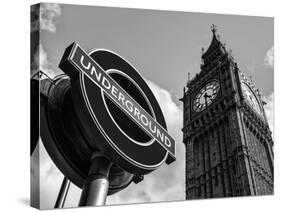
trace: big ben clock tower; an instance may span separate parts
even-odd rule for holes
[[[259,91],[255,86],[251,79],[246,77],[241,71],[236,63],[230,53],[220,41],[217,34],[216,26],[211,26],[213,37],[210,46],[202,55],[202,59],[201,70],[193,79],[189,80],[184,89],[184,94],[181,100],[184,105],[183,141],[186,148],[186,199],[191,199],[221,197],[273,194],[273,142],[263,106],[264,102],[261,99]]]

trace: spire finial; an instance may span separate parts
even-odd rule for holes
[[[217,26],[213,24],[211,26],[211,31],[212,31],[215,36],[217,31]]]

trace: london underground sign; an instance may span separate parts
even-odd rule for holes
[[[118,55],[108,50],[97,50],[87,53],[75,42],[66,49],[59,66],[71,79],[71,94],[73,99],[74,107],[80,123],[81,129],[87,140],[87,144],[93,149],[97,147],[123,169],[132,173],[146,174],[158,168],[164,161],[169,164],[176,159],[176,153],[175,140],[167,133],[164,117],[156,99],[144,80],[139,74],[128,62]]]

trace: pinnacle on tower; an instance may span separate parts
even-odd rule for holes
[[[215,36],[217,32],[217,26],[213,24],[211,26],[211,31],[212,31]]]

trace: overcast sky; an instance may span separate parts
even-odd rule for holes
[[[182,143],[182,114],[181,103],[177,100],[183,95],[182,91],[187,79],[187,73],[191,72],[191,77],[200,71],[201,53],[201,48],[207,49],[212,38],[210,27],[213,24],[217,25],[221,40],[226,43],[227,47],[232,49],[233,55],[242,71],[253,78],[263,97],[267,101],[266,110],[271,127],[273,131],[273,18],[241,16],[162,11],[113,8],[48,4],[42,5],[40,48],[40,68],[53,77],[61,72],[57,66],[66,47],[74,41],[78,42],[86,51],[95,48],[106,48],[117,52],[133,64],[147,81],[159,102],[165,116],[169,131],[177,142],[177,161],[169,166],[164,165],[160,169],[145,177],[144,181],[138,184],[133,184],[128,188],[112,196],[108,197],[107,204],[115,204],[175,200],[184,200],[184,147]],[[41,208],[52,208],[61,182],[62,176],[49,158],[42,144],[40,142],[41,182]],[[72,185],[66,203],[66,207],[77,206],[81,190]]]

